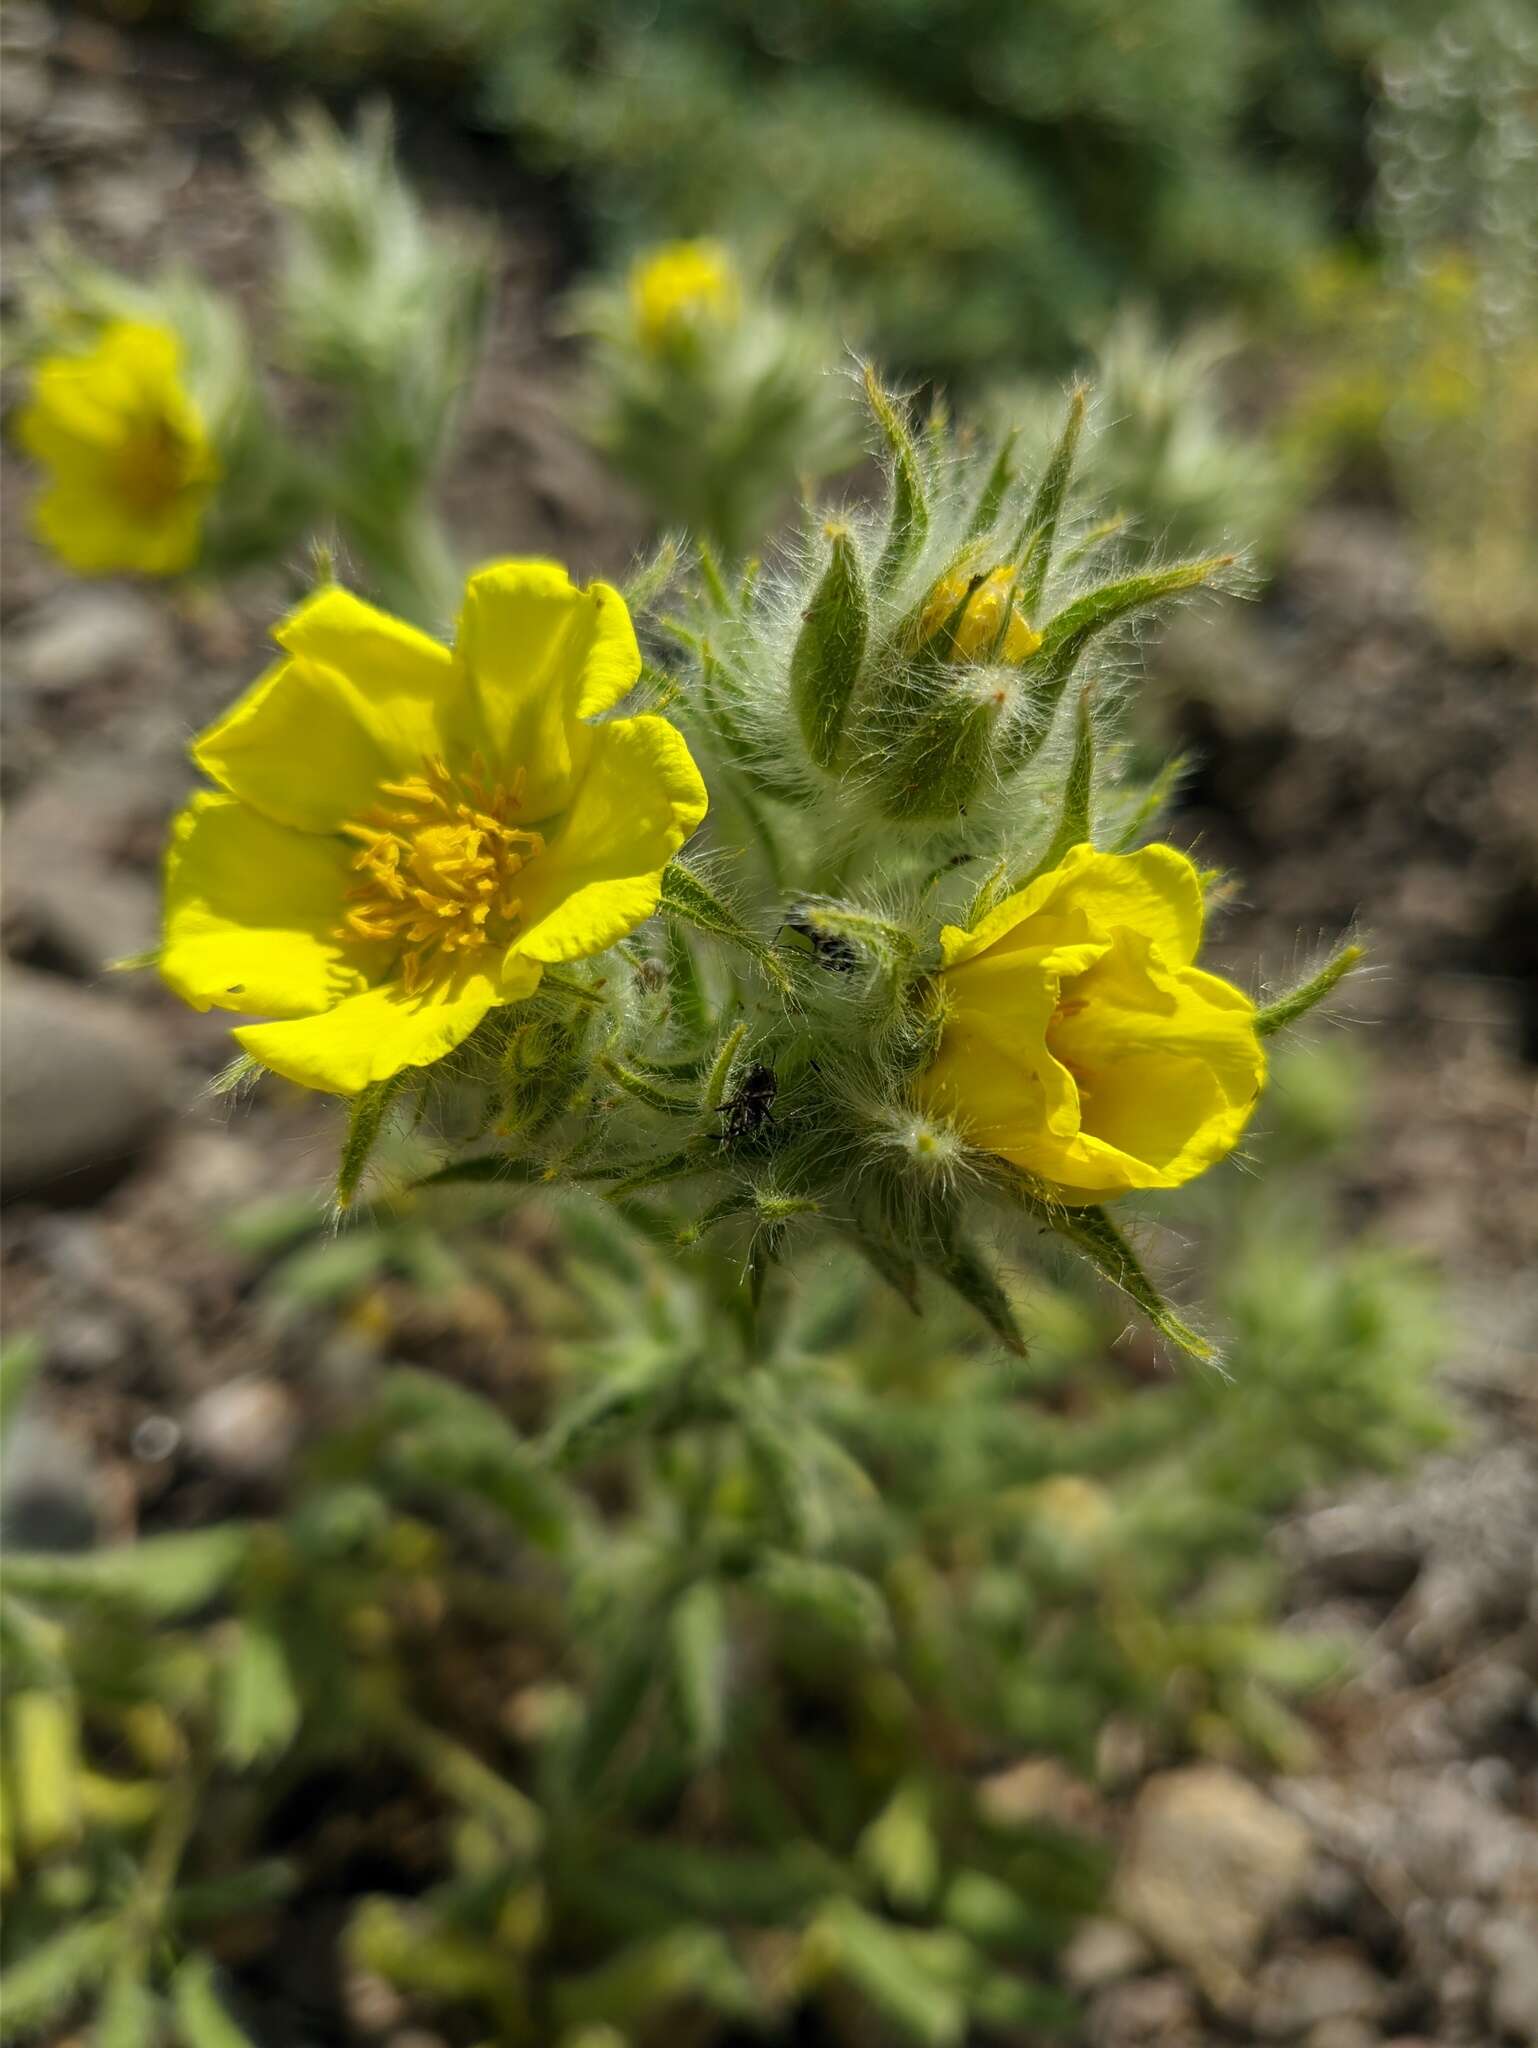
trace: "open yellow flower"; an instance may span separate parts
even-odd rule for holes
[[[665,243],[637,260],[630,272],[629,292],[637,332],[645,348],[661,353],[706,321],[725,326],[736,320],[740,302],[738,279],[730,254],[722,244],[708,239]]]
[[[146,323],[121,321],[107,325],[89,351],[47,358],[35,369],[30,400],[17,425],[21,445],[48,470],[51,480],[34,505],[33,518],[40,537],[78,574],[130,571],[163,576],[183,571],[197,556],[206,502],[220,471],[202,414],[183,381],[181,341],[170,329]]]
[[[1251,1001],[1237,987],[1194,966],[1202,935],[1203,899],[1199,876],[1184,855],[1161,844],[1121,857],[1080,844],[1060,864],[996,907],[971,932],[948,926],[941,935],[946,1021],[937,1057],[919,1085],[923,1102],[960,1120],[972,1143],[1035,1176],[1065,1203],[1082,1206],[1136,1189],[1175,1187],[1203,1172],[1236,1145],[1264,1082],[1265,1066]]]
[[[1019,609],[1014,599],[1015,565],[1003,564],[978,581],[968,597],[970,578],[966,573],[951,574],[936,583],[921,614],[917,638],[924,645],[945,627],[965,598],[965,606],[951,630],[950,651],[955,660],[971,663],[995,660],[1013,666],[1023,662],[1040,647],[1042,638]]]
[[[334,587],[302,604],[274,633],[284,657],[192,748],[220,791],[197,794],[175,823],[168,857],[162,975],[186,1001],[277,1018],[234,1032],[244,1049],[267,1067],[309,1086],[348,1094],[453,1050],[493,1007],[529,996],[546,966],[598,954],[631,932],[656,909],[664,865],[705,816],[706,791],[682,735],[657,715],[589,722],[613,707],[637,681],[641,662],[625,600],[602,582],[580,591],[555,563],[513,560],[470,577],[453,650]]]

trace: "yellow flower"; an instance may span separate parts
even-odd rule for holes
[[[997,661],[1015,666],[1025,661],[1041,645],[1041,636],[1013,603],[1014,564],[1004,564],[980,580],[967,599],[970,578],[963,572],[944,577],[933,588],[920,619],[917,637],[921,645],[939,632],[966,598],[965,608],[951,633],[951,653],[955,659],[966,662]],[[993,652],[1003,628],[1003,637],[997,653]]]
[[[706,790],[681,734],[657,715],[593,722],[635,684],[641,661],[623,597],[601,582],[580,591],[555,563],[512,560],[470,577],[453,650],[334,587],[303,603],[274,633],[284,657],[192,749],[221,792],[197,794],[175,823],[168,857],[162,975],[186,1001],[280,1019],[237,1029],[235,1038],[260,1063],[305,1085],[346,1094],[440,1057],[462,1042],[492,1008],[529,996],[546,966],[598,954],[631,932],[656,909],[664,865],[705,816]]]
[[[718,241],[700,240],[666,243],[638,260],[631,269],[629,283],[630,300],[637,332],[645,348],[662,353],[705,323],[728,326],[738,317],[740,288],[730,254]]]
[[[106,326],[90,351],[49,357],[35,370],[30,401],[18,424],[20,444],[49,471],[51,481],[33,508],[37,532],[68,566],[82,575],[133,571],[169,576],[187,567],[197,555],[205,504],[220,471],[202,415],[182,380],[182,352],[179,337],[164,327],[122,320]]]
[[[1136,1189],[1175,1187],[1201,1173],[1234,1148],[1266,1076],[1253,1005],[1239,989],[1194,965],[1202,934],[1203,900],[1198,873],[1182,853],[1160,844],[1120,857],[1080,844],[1056,867],[1004,901],[970,932],[947,926],[941,936],[946,1021],[937,1057],[919,1085],[922,1100],[960,1120],[973,1143],[1037,1177],[1064,1203],[1082,1206]]]

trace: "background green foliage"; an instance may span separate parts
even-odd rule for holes
[[[1046,1967],[1073,1920],[1100,1897],[1105,1856],[1013,1766],[1023,1754],[1092,1776],[1107,1724],[1130,1716],[1154,1752],[1306,1761],[1312,1740],[1288,1704],[1343,1668],[1335,1645],[1276,1628],[1270,1520],[1306,1490],[1401,1461],[1443,1432],[1426,1380],[1440,1337],[1421,1282],[1403,1261],[1368,1249],[1329,1259],[1317,1105],[1356,1085],[1320,1054],[1301,1054],[1279,1079],[1269,1143],[1293,1168],[1282,1193],[1229,1179],[1209,1196],[1199,1264],[1232,1335],[1233,1379],[1160,1368],[1108,1299],[1071,1276],[1033,1281],[1019,1308],[1039,1334],[1029,1361],[1005,1360],[937,1289],[920,1320],[848,1261],[810,1263],[782,1304],[767,1351],[748,1374],[721,1342],[712,1291],[738,1284],[702,1250],[680,1262],[599,1201],[563,1201],[541,1252],[486,1224],[507,1214],[507,1192],[472,1188],[387,1201],[362,1233],[314,1239],[307,1205],[251,1219],[273,1251],[265,1288],[274,1313],[358,1321],[384,1273],[405,1272],[430,1289],[489,1283],[537,1318],[542,1337],[510,1409],[440,1375],[393,1363],[388,1322],[374,1315],[375,1361],[346,1413],[313,1439],[278,1518],[146,1539],[132,1550],[10,1557],[4,1606],[7,1911],[0,1996],[7,2040],[44,2028],[95,1987],[104,2041],[231,2048],[243,1997],[210,1956],[325,1876],[281,1848],[278,1816],[318,1803],[341,1813],[385,1777],[425,1842],[416,1896],[357,1895],[345,1925],[349,1966],[392,1987],[416,2014],[507,2045],[660,2040],[687,2020],[699,2041],[817,2010],[828,2039],[954,2044],[1069,2018]],[[10,1352],[6,1393],[19,1396],[32,1358]]]
[[[414,78],[432,65],[482,121],[506,128],[526,159],[572,176],[602,235],[630,242],[708,229],[772,247],[800,279],[832,281],[866,341],[894,367],[955,376],[1002,364],[1067,364],[1131,293],[1187,314],[1203,298],[1274,291],[1295,259],[1327,236],[1340,204],[1366,195],[1362,120],[1377,69],[1398,43],[1412,47],[1442,10],[1430,0],[1321,0],[1301,7],[1256,0],[1031,0],[860,0],[835,8],[804,0],[766,10],[745,0],[670,0],[660,9],[608,0],[393,0],[368,8],[336,0],[191,0],[194,18],[252,48],[303,60],[323,79],[391,71],[408,49]]]

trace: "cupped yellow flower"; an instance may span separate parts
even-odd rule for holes
[[[917,636],[921,646],[941,631],[966,599],[960,618],[951,629],[950,652],[953,658],[965,662],[997,661],[1014,666],[1023,662],[1040,647],[1042,635],[1034,630],[1014,601],[1015,564],[1003,564],[978,581],[968,597],[970,578],[965,572],[950,575],[935,583],[920,617]]]
[[[703,325],[729,326],[736,320],[740,306],[740,291],[736,268],[726,247],[714,240],[692,240],[664,244],[637,260],[629,275],[630,302],[637,332],[645,348],[661,353]]]
[[[17,429],[21,445],[49,471],[50,482],[32,509],[38,534],[69,567],[84,575],[128,571],[164,576],[186,569],[197,555],[206,503],[220,470],[202,414],[184,383],[181,340],[167,327],[120,320],[105,327],[93,347],[83,353],[50,357],[39,364]]]
[[[1253,1002],[1228,982],[1194,966],[1202,935],[1203,895],[1197,871],[1180,852],[1160,844],[1120,857],[1080,844],[1053,869],[1001,903],[970,931],[948,926],[941,935],[945,1025],[937,1057],[919,1084],[923,1104],[957,1118],[976,1147],[998,1155],[1040,1180],[1067,1205],[1091,1204],[1135,1189],[1170,1188],[1190,1180],[1226,1155],[1239,1140],[1265,1078]]]
[[[298,608],[274,633],[284,657],[192,749],[220,791],[197,794],[175,823],[167,864],[163,976],[187,1002],[275,1018],[236,1030],[237,1041],[260,1063],[306,1086],[348,1094],[453,1050],[493,1008],[531,995],[546,966],[598,954],[631,932],[657,908],[664,865],[705,816],[707,793],[682,735],[662,717],[644,715],[593,723],[636,683],[641,661],[624,598],[602,582],[579,590],[555,563],[512,560],[470,577],[453,650],[335,587]]]

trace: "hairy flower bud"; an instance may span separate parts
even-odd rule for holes
[[[820,768],[832,768],[838,754],[848,711],[864,658],[869,628],[869,602],[863,573],[848,527],[836,524],[826,529],[832,547],[828,566],[806,610],[791,661],[790,681],[793,705],[809,755]]]

